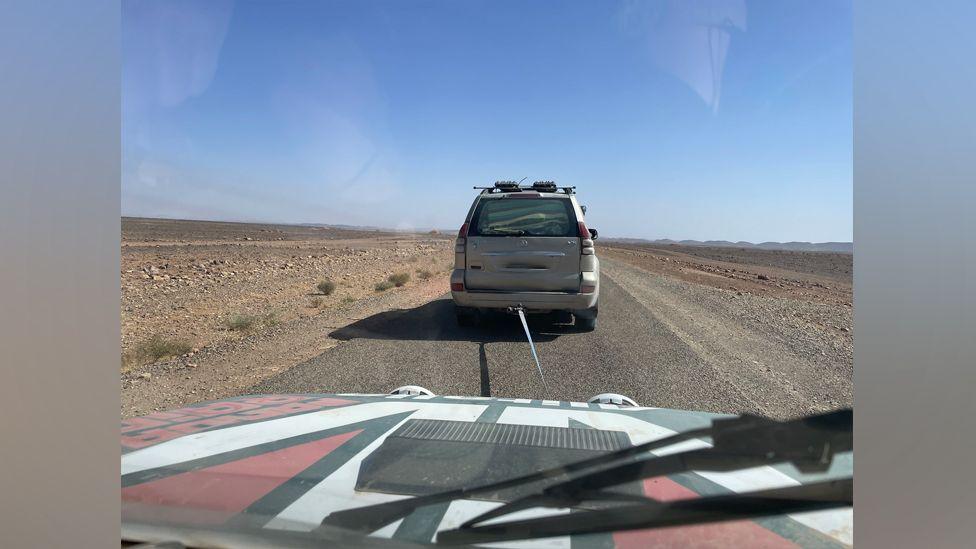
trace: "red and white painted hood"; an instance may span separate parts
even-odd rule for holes
[[[273,395],[238,397],[130,419],[122,421],[121,490],[124,521],[147,523],[161,522],[232,529],[236,523],[276,530],[313,530],[331,512],[409,497],[401,494],[359,491],[355,488],[362,461],[379,448],[387,436],[410,419],[421,419],[587,428],[625,433],[633,445],[709,424],[714,414],[651,408],[522,399],[392,395]],[[568,547],[572,544],[629,547],[680,547],[693,546],[780,547],[785,546],[838,547],[852,544],[853,509],[839,509],[763,519],[588,536],[584,539],[556,538],[503,544],[507,546]],[[694,472],[643,481],[642,490],[650,497],[666,500],[779,487],[852,474],[853,456],[848,454],[836,457],[829,472],[817,475],[803,475],[790,466],[765,466],[728,473]],[[502,503],[494,501],[460,500],[425,513],[415,513],[372,534],[417,542],[433,542],[437,531],[451,528]],[[515,519],[566,511],[559,510],[527,510],[511,516]],[[689,440],[682,445],[706,443]]]

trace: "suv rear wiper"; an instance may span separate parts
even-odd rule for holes
[[[486,485],[462,488],[416,497],[335,512],[323,519],[322,524],[364,532],[372,532],[412,513],[416,508],[452,500],[496,493],[504,489],[557,478],[575,472],[593,469],[597,471],[550,487],[539,494],[511,502],[490,512],[491,516],[498,516],[528,506],[565,503],[599,499],[623,499],[622,494],[596,494],[600,488],[643,478],[686,471],[692,468],[707,470],[729,470],[775,462],[790,461],[801,470],[827,470],[834,454],[852,449],[852,411],[848,409],[784,422],[751,415],[714,419],[711,426],[687,431],[569,464]],[[714,446],[706,450],[696,450],[635,462],[627,460],[686,440],[711,436]],[[623,460],[629,461],[615,467],[604,467]],[[469,525],[488,518],[482,517],[469,521]]]
[[[520,229],[513,229],[499,228],[487,227],[486,230],[489,234],[488,235],[489,237],[492,233],[497,234],[509,236],[523,236],[527,234],[527,231]]]

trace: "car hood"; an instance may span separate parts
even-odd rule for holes
[[[238,524],[272,530],[312,531],[331,512],[497,479],[491,475],[509,477],[621,447],[658,439],[676,432],[707,426],[716,414],[655,408],[542,400],[436,396],[337,394],[250,395],[122,420],[121,490],[123,522],[233,528]],[[586,542],[619,547],[719,546],[843,546],[852,544],[853,510],[849,508],[760,519],[648,530],[535,540],[531,543],[557,547]],[[691,472],[634,483],[634,489],[659,501],[756,490],[851,475],[854,457],[850,453],[837,456],[827,473],[804,475],[790,465],[758,467],[729,473]],[[372,534],[377,537],[416,542],[435,542],[437,531],[451,528],[502,503],[489,500],[461,500],[423,509]],[[520,519],[567,510],[528,510],[517,515]]]

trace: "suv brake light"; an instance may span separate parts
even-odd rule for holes
[[[583,221],[579,221],[578,224],[579,237],[581,242],[581,255],[594,255],[594,245],[591,234]]]
[[[455,254],[465,254],[466,237],[468,232],[469,224],[465,222],[459,229],[455,245]]]

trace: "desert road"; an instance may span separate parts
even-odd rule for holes
[[[853,368],[838,339],[851,336],[820,320],[820,304],[697,284],[645,270],[616,256],[601,257],[602,273],[599,324],[595,331],[587,334],[544,318],[530,319],[530,325],[549,390],[545,390],[517,317],[500,315],[472,328],[458,328],[448,292],[418,307],[381,312],[326,334],[341,343],[319,355],[252,386],[248,393],[277,392],[384,393],[402,385],[421,385],[438,394],[583,401],[602,392],[617,392],[635,399],[640,405],[729,413],[753,412],[779,419],[853,404]]]

